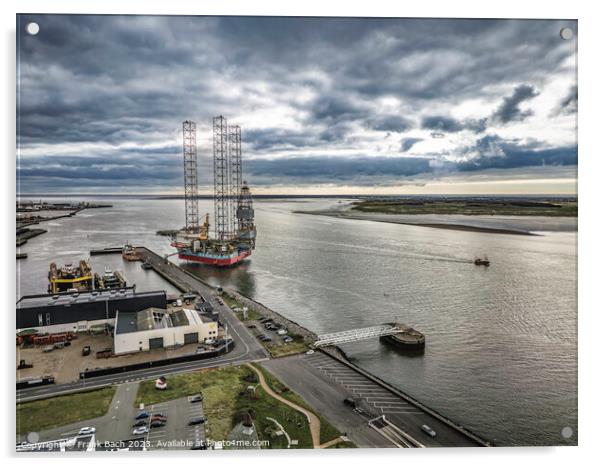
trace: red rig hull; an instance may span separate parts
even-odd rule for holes
[[[217,256],[219,255],[207,255],[200,253],[194,253],[190,251],[182,251],[178,253],[178,257],[183,260],[191,261],[219,267],[229,267],[234,265],[251,255],[250,249],[229,255]]]

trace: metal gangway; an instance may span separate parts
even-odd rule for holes
[[[313,346],[317,348],[326,346],[358,341],[384,336],[397,334],[404,332],[404,329],[394,325],[388,324],[384,324],[378,326],[349,330],[321,335],[319,335],[313,345]]]

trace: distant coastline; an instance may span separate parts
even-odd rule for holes
[[[539,236],[538,234],[528,231],[515,229],[487,227],[454,223],[411,222],[393,218],[387,219],[374,215],[354,215],[345,211],[332,211],[324,210],[322,211],[296,211],[293,213],[312,215],[325,216],[353,220],[374,221],[384,223],[398,224],[423,227],[462,231],[466,231],[486,233],[499,234],[521,235],[530,236]]]

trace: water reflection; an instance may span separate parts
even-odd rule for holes
[[[255,276],[251,271],[252,260],[246,260],[232,268],[217,268],[198,263],[190,262],[183,263],[178,264],[184,269],[200,278],[204,281],[214,286],[228,287],[236,289],[245,295],[254,298],[256,290]]]

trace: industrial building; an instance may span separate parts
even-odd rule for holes
[[[92,327],[108,323],[113,325],[117,312],[136,312],[153,307],[167,309],[167,299],[165,291],[137,292],[134,287],[116,290],[102,290],[74,293],[63,293],[55,295],[44,294],[40,295],[24,296],[16,304],[16,326],[17,332],[27,329],[34,329],[41,333],[80,332],[89,331]]]
[[[121,354],[142,351],[159,348],[180,346],[186,344],[191,344],[217,338],[218,332],[218,323],[202,315],[197,310],[185,309],[179,309],[170,313],[165,309],[153,307],[135,312],[118,311],[114,332],[114,354]]]

